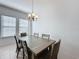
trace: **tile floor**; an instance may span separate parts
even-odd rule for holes
[[[16,45],[15,44],[11,44],[6,46],[0,47],[0,59],[17,59],[16,56]],[[22,57],[20,55],[18,59],[22,59]]]

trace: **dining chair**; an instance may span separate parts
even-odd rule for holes
[[[50,36],[49,34],[48,34],[42,34],[42,39],[47,39],[49,42]],[[48,52],[49,51],[49,47],[47,48],[42,52],[45,53],[43,52]]]
[[[61,40],[59,40],[59,41],[55,43],[52,49],[52,54],[49,50],[47,54],[43,54],[38,57],[40,59],[57,59],[58,54],[60,46]]]
[[[23,59],[28,59],[28,51],[27,42],[26,41],[22,41],[23,49]]]
[[[17,58],[18,58],[19,53],[21,50],[22,49],[23,49],[22,43],[15,35],[14,37],[16,42],[16,46]]]
[[[54,44],[52,51],[52,55],[51,59],[57,59],[58,54],[60,46],[61,40],[60,40]]]
[[[22,37],[27,36],[27,33],[25,31],[24,33],[20,33],[21,38]]]
[[[39,37],[39,33],[34,33],[35,38],[36,37]]]
[[[50,35],[48,34],[42,34],[42,38],[44,39],[48,39],[49,40],[50,39]]]

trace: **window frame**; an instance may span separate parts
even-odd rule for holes
[[[0,39],[5,38],[9,38],[14,36],[11,36],[1,37],[1,16],[6,16],[16,18],[16,27],[15,25],[16,29],[15,27],[15,33],[18,37],[19,35],[19,20],[21,19],[25,20],[29,22],[28,19],[21,18],[19,17],[15,17],[10,15],[0,14]],[[28,29],[29,29],[29,23],[27,28]],[[28,30],[28,31],[29,31],[30,30]]]
[[[11,17],[16,19],[16,17],[10,15],[4,15],[4,14],[2,14],[0,15],[0,21],[3,22],[1,21],[1,18],[3,16]],[[2,37],[2,35],[0,35],[1,38],[9,38],[9,37],[13,37],[13,36],[5,36],[5,37]],[[2,24],[0,25],[1,29],[0,29],[0,34],[1,34],[1,30],[2,30]],[[16,23],[15,23],[15,34],[16,34]],[[9,26],[9,27],[11,27]],[[15,21],[16,22],[16,21]],[[6,26],[7,27],[7,26]]]

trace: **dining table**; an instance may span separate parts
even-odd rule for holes
[[[44,39],[40,37],[36,37],[32,35],[30,36],[20,37],[19,36],[20,40],[28,42],[27,43],[27,45],[30,50],[31,50],[32,54],[32,59],[38,59],[37,55],[39,54],[44,50],[49,47],[50,47],[50,51],[52,51],[52,46],[55,42],[56,41],[51,39],[47,40],[49,39]]]

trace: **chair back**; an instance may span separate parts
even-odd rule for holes
[[[39,37],[39,33],[34,33],[35,38],[36,37]]]
[[[44,39],[48,39],[49,40],[50,39],[50,35],[48,34],[42,34],[42,38]]]
[[[17,50],[18,48],[22,48],[22,42],[23,41],[19,40],[20,39],[16,37],[16,36],[14,36],[16,43]]]
[[[17,48],[18,46],[18,38],[17,40],[16,36],[14,36],[16,43]]]
[[[27,36],[27,33],[21,33],[20,36],[22,37]]]
[[[55,43],[53,47],[52,58],[50,59],[57,59],[58,54],[60,46],[61,40],[59,40],[59,41]]]

